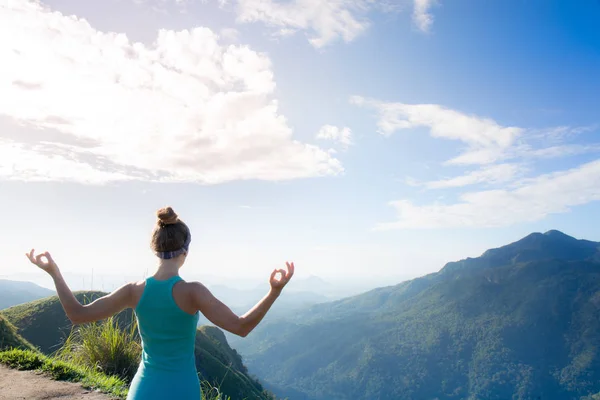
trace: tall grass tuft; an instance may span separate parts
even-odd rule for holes
[[[141,346],[136,334],[137,327],[134,319],[129,328],[125,329],[120,328],[117,321],[113,316],[102,322],[96,322],[73,327],[69,336],[61,349],[57,352],[56,357],[60,359],[84,366],[107,375],[116,375],[128,382],[132,380],[137,370],[141,357]]]
[[[201,381],[201,400],[231,400],[231,398],[221,393],[218,387],[214,386],[207,381]]]

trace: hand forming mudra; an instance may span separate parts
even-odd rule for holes
[[[26,253],[26,255],[30,261],[32,263],[51,275],[59,269],[57,265],[52,258],[49,252],[44,252],[34,256],[34,249],[31,249],[30,253]],[[46,261],[43,260],[45,257]]]
[[[286,262],[287,270],[279,269],[275,269],[272,273],[270,279],[270,285],[273,290],[282,290],[292,277],[294,273],[294,263]]]

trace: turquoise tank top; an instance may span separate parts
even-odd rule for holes
[[[199,314],[190,315],[178,307],[172,295],[173,286],[183,278],[175,276],[163,281],[157,280],[153,277],[147,278],[144,290],[135,310],[139,331],[142,341],[142,359],[130,387],[127,398],[129,400],[177,399],[183,400],[192,399],[196,400],[200,399],[200,386],[195,363],[194,347]]]

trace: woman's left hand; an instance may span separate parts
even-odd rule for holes
[[[270,277],[270,283],[271,289],[279,292],[282,291],[286,284],[289,282],[293,275],[295,270],[294,263],[286,262],[287,270],[277,269],[273,271]],[[277,275],[279,275],[279,279],[277,279]]]
[[[52,275],[59,270],[57,265],[51,256],[49,252],[45,252],[37,255],[34,254],[34,248],[28,253],[26,255],[30,261],[32,263],[49,274]],[[42,258],[46,258],[45,262]]]

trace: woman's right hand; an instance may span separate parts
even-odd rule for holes
[[[275,269],[272,273],[270,277],[270,283],[271,289],[277,291],[281,291],[290,280],[294,273],[294,263],[286,262],[287,270],[279,269]],[[277,275],[280,275],[279,279],[277,279]]]

